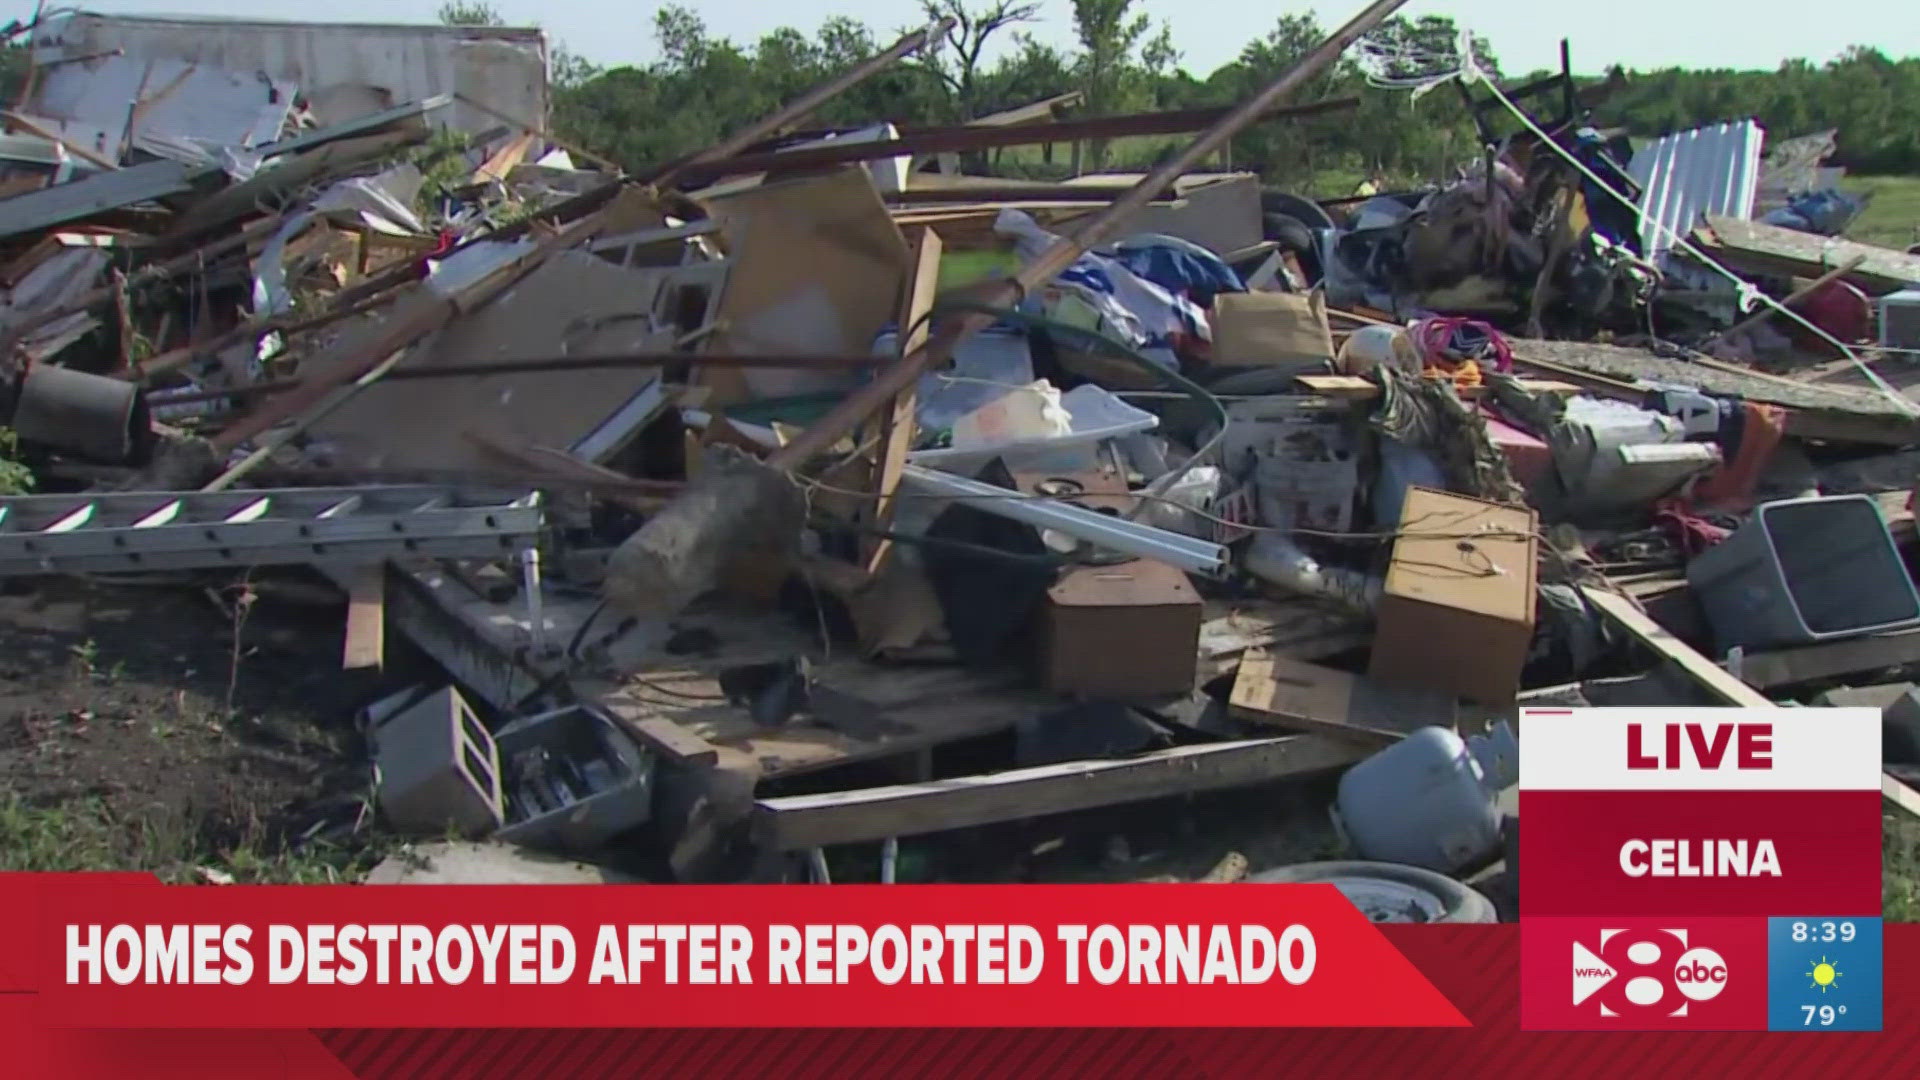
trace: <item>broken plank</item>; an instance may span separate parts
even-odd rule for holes
[[[1766,224],[1709,214],[1693,236],[1715,259],[1738,271],[1812,277],[1859,257],[1863,265],[1844,276],[1849,282],[1875,292],[1899,289],[1920,278],[1920,257],[1894,249],[1812,234]]]
[[[1626,597],[1592,588],[1581,588],[1584,598],[1608,620],[1679,668],[1705,691],[1725,704],[1744,707],[1773,708],[1775,704],[1752,687],[1727,672],[1672,634],[1637,607]]]
[[[1204,611],[1207,618],[1200,630],[1198,678],[1204,683],[1236,669],[1242,654],[1254,648],[1300,660],[1319,660],[1366,645],[1371,639],[1370,629],[1356,617],[1320,601],[1301,599],[1282,601],[1258,600],[1206,601]]]
[[[1427,725],[1450,727],[1456,722],[1454,701],[1442,694],[1388,686],[1338,670],[1254,651],[1241,664],[1228,704],[1235,717],[1304,730],[1374,747],[1388,745]]]
[[[1311,734],[1181,747],[1128,759],[1074,762],[981,775],[831,793],[758,800],[753,816],[757,842],[776,851],[788,851],[944,831],[1180,794],[1254,784],[1345,766],[1367,755],[1367,749]]]
[[[343,654],[343,670],[353,670],[382,667],[384,659],[385,593],[386,568],[384,562],[348,570],[349,599]]]
[[[862,515],[876,531],[890,530],[897,504],[897,492],[908,455],[917,432],[916,415],[917,402],[916,387],[911,384],[896,396],[890,408],[883,412],[881,442],[877,460],[877,501]],[[921,228],[912,239],[912,269],[905,278],[897,321],[899,353],[903,357],[926,342],[929,330],[928,322],[938,285],[943,246],[940,235],[931,228]],[[891,540],[878,535],[865,538],[864,566],[869,574],[877,573],[891,549]]]
[[[1347,401],[1367,401],[1379,397],[1382,391],[1380,385],[1362,376],[1308,374],[1297,376],[1296,381],[1311,392],[1320,396]],[[1572,382],[1556,380],[1519,379],[1519,388],[1534,393],[1545,393],[1565,397],[1580,393],[1583,387]],[[1466,400],[1476,400],[1486,395],[1486,386],[1471,386],[1458,389],[1460,397]]]
[[[719,749],[695,733],[626,695],[616,693],[601,697],[597,703],[637,740],[679,765],[697,767],[708,767],[719,763]]]
[[[1744,682],[1763,689],[1835,678],[1920,663],[1920,629],[1841,640],[1788,649],[1749,654],[1741,658],[1741,677]]]

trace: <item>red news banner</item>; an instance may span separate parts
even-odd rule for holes
[[[38,1023],[54,1027],[390,1027],[741,1027],[778,1020],[779,1026],[1210,1027],[1461,1026],[1466,1020],[1431,983],[1331,886],[980,886],[443,888],[421,887],[176,888],[64,878],[29,886],[32,917],[14,925],[36,939],[30,989],[39,993]]]

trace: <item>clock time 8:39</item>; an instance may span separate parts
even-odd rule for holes
[[[1810,942],[1823,943],[1841,942],[1845,943],[1852,942],[1858,932],[1852,921],[1828,921],[1810,922],[1794,921],[1791,926],[1791,938],[1794,943]]]

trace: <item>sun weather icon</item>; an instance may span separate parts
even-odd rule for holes
[[[1824,955],[1812,967],[1808,974],[1812,981],[1810,989],[1817,989],[1824,995],[1828,989],[1834,986],[1842,974]]]

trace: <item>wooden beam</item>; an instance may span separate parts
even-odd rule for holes
[[[1764,689],[1839,677],[1920,663],[1920,629],[1854,638],[1794,648],[1746,655],[1741,662],[1741,677],[1746,683]]]
[[[382,667],[384,659],[385,596],[386,564],[382,562],[371,566],[359,567],[349,572],[348,606],[343,654],[343,670],[353,670]]]
[[[881,442],[877,459],[876,475],[878,500],[862,515],[865,523],[883,531],[891,526],[897,506],[897,490],[916,432],[917,386],[910,384],[899,392],[889,409],[883,411]],[[943,245],[940,235],[931,228],[921,228],[912,239],[911,269],[905,280],[897,317],[897,353],[903,357],[924,345],[929,335],[928,317],[936,296]],[[891,550],[891,540],[876,536],[865,539],[864,567],[869,574],[877,573]]]
[[[756,840],[770,850],[789,851],[944,831],[1180,794],[1254,784],[1346,766],[1368,755],[1369,749],[1314,735],[1178,747],[1130,759],[1074,762],[990,774],[831,793],[759,800],[753,813]]]
[[[1382,392],[1379,384],[1361,376],[1325,375],[1301,375],[1295,380],[1315,395],[1341,400],[1366,401],[1378,398]],[[1550,393],[1564,398],[1583,392],[1582,387],[1571,382],[1559,380],[1520,379],[1520,388],[1536,393]],[[1477,400],[1485,396],[1487,387],[1483,386],[1459,388],[1459,396],[1465,400]]]
[[[1249,652],[1240,666],[1228,703],[1232,714],[1243,719],[1316,733],[1371,748],[1390,745],[1426,725],[1450,727],[1457,721],[1454,702],[1444,694],[1382,685],[1348,673],[1256,650]]]
[[[1725,704],[1742,707],[1775,708],[1774,703],[1756,690],[1724,670],[1662,627],[1625,597],[1593,588],[1582,588],[1581,593],[1604,617],[1679,668],[1704,690]]]
[[[669,718],[661,716],[644,704],[625,694],[611,693],[599,698],[598,704],[635,739],[679,765],[691,767],[711,767],[719,762],[719,749],[697,734]]]

